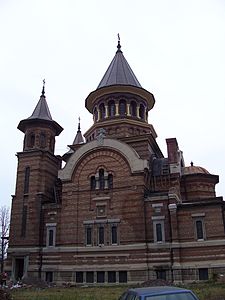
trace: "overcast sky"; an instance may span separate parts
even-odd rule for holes
[[[122,49],[123,53],[143,88],[154,94],[156,101],[154,108],[149,114],[149,123],[153,124],[158,136],[157,141],[166,157],[166,138],[176,137],[180,148],[183,152],[186,165],[193,161],[195,165],[205,167],[210,173],[220,175],[220,182],[217,186],[217,196],[225,195],[225,11],[225,0],[116,0],[112,1],[102,0],[0,0],[0,101],[1,155],[0,190],[0,205],[10,205],[12,196],[15,192],[16,173],[17,163],[16,152],[22,151],[24,135],[17,128],[19,121],[31,115],[40,97],[42,86],[42,79],[46,79],[46,97],[52,116],[64,129],[56,143],[56,154],[63,154],[68,150],[67,145],[72,143],[77,130],[78,117],[81,116],[81,127],[83,134],[92,124],[92,116],[85,108],[85,99],[91,91],[95,90],[115,54],[117,42],[117,33],[120,33]]]

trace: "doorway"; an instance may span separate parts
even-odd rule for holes
[[[24,274],[24,258],[16,258],[15,261],[15,280],[21,280]]]

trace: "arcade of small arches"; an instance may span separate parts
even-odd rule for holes
[[[91,190],[97,190],[112,189],[113,187],[113,175],[102,168],[100,168],[96,173],[96,174],[91,176],[90,179],[90,186]]]
[[[32,131],[27,134],[26,133],[25,144],[25,148],[30,148],[39,147],[43,149],[47,147],[48,148],[49,148],[52,153],[54,150],[54,148],[55,140],[53,136],[50,136],[50,138],[48,138],[48,135],[43,131],[37,133]]]
[[[94,122],[96,122],[107,119],[111,118],[120,117],[130,117],[135,118],[142,121],[147,122],[148,116],[148,112],[147,105],[143,102],[140,103],[140,101],[132,100],[124,98],[120,99],[110,99],[107,101],[99,101],[99,103],[94,106],[93,113]]]

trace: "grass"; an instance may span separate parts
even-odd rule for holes
[[[116,286],[112,287],[94,287],[60,288],[36,289],[20,289],[12,291],[13,300],[107,300],[117,300],[122,293],[127,289],[127,286]],[[194,283],[184,287],[190,289],[194,291],[200,300],[225,300],[225,284],[213,283],[203,283],[205,284]]]
[[[123,292],[128,287],[101,287],[67,288],[60,288],[36,289],[19,289],[12,292],[13,300],[79,300],[117,300],[118,298]]]

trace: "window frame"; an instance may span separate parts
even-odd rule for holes
[[[202,241],[206,240],[206,233],[205,226],[204,217],[195,217],[194,219],[194,223],[195,239],[198,241]],[[203,235],[199,236],[199,232],[198,225],[196,224],[200,224],[199,222],[201,222],[201,227],[202,234]]]
[[[98,245],[101,246],[105,244],[105,226],[102,224],[98,226]]]
[[[161,243],[165,243],[165,217],[163,216],[154,216],[156,217],[152,217],[153,225],[153,231],[154,243],[161,244]],[[158,240],[157,229],[157,224],[160,224],[161,228],[161,240]]]
[[[56,241],[56,223],[51,223],[53,224],[48,223],[50,224],[46,224],[46,247],[51,248],[55,247]],[[52,232],[52,241],[50,244],[50,232]]]
[[[85,242],[86,246],[92,246],[93,244],[93,231],[92,226],[86,226],[85,229]],[[90,234],[90,242],[89,244],[88,231]]]

